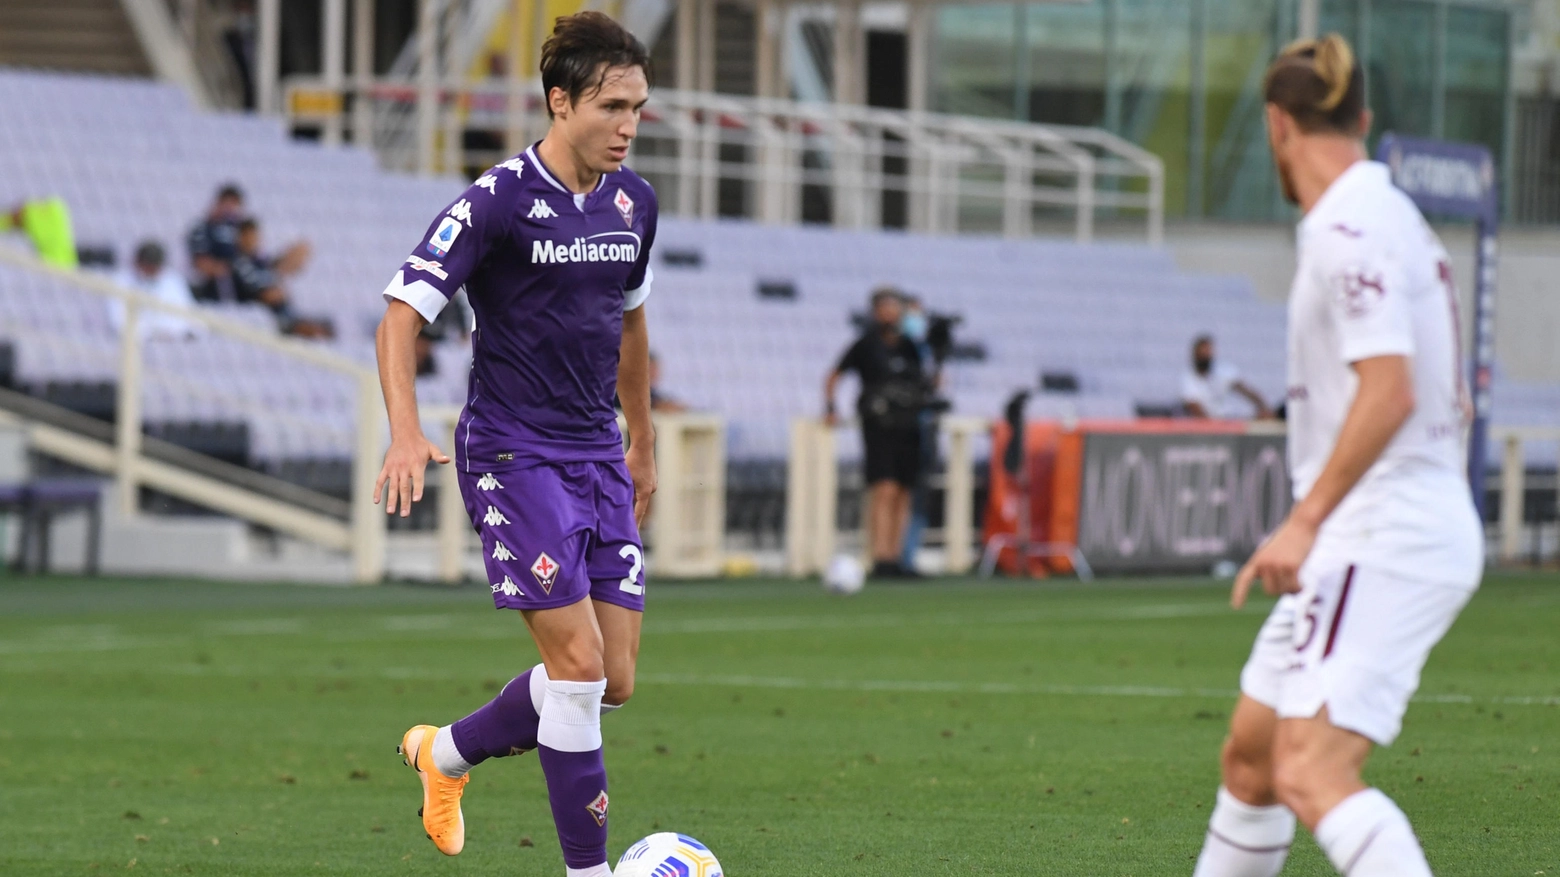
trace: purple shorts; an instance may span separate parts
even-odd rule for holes
[[[576,462],[542,465],[501,473],[459,473],[459,481],[466,508],[481,539],[494,604],[501,609],[534,610],[573,605],[586,597],[643,612],[645,586],[643,548],[633,513],[633,487],[624,462]]]

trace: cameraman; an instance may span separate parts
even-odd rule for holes
[[[839,378],[847,371],[857,371],[862,383],[858,406],[865,450],[865,481],[868,487],[867,530],[875,577],[913,577],[915,573],[901,564],[902,538],[910,510],[911,492],[919,481],[921,466],[921,415],[932,397],[917,344],[903,333],[904,297],[897,289],[884,287],[874,291],[871,298],[872,324],[846,352],[827,379],[825,389],[826,422],[834,426],[838,421],[834,399]]]

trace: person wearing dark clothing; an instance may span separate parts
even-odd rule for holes
[[[271,310],[277,319],[279,329],[284,333],[304,337],[333,337],[332,326],[322,321],[299,317],[293,311],[289,297],[282,286],[281,260],[268,257],[261,251],[258,222],[245,217],[236,224],[235,252],[229,264],[227,283],[202,285],[195,292],[196,299],[204,301],[228,301],[240,303],[259,303]]]
[[[190,285],[197,300],[208,301],[231,300],[233,296],[232,281],[232,264],[237,254],[238,226],[244,218],[242,189],[231,183],[220,188],[208,213],[190,230],[187,241],[193,275]]]
[[[838,422],[834,401],[838,381],[845,372],[856,372],[862,381],[857,407],[865,449],[864,476],[868,490],[867,527],[875,577],[901,577],[915,574],[900,562],[903,535],[910,511],[911,494],[921,475],[921,416],[930,394],[918,345],[901,331],[905,297],[895,289],[882,288],[872,294],[872,326],[849,348],[825,381],[825,417],[831,425]]]
[[[229,183],[220,187],[206,216],[192,228],[187,238],[192,270],[191,287],[196,300],[205,302],[262,300],[276,311],[272,302],[261,298],[260,292],[274,287],[280,292],[280,281],[299,272],[312,254],[306,242],[295,243],[274,257],[259,257],[258,226],[245,212],[244,192],[237,184]],[[247,280],[238,276],[240,270],[249,272]],[[249,246],[243,245],[246,234],[250,236]]]

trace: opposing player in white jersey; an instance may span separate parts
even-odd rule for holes
[[[1289,304],[1289,460],[1296,502],[1289,516],[1238,575],[1231,602],[1239,609],[1254,581],[1281,598],[1262,629],[1241,677],[1241,693],[1223,751],[1221,787],[1195,877],[1274,877],[1283,867],[1298,819],[1306,825],[1339,872],[1350,877],[1429,877],[1429,866],[1405,815],[1384,793],[1361,782],[1361,770],[1373,746],[1392,743],[1427,657],[1478,586],[1483,562],[1482,532],[1465,476],[1462,428],[1467,416],[1454,298],[1446,252],[1411,201],[1391,184],[1387,167],[1367,160],[1363,139],[1369,127],[1363,76],[1346,41],[1333,35],[1288,46],[1268,70],[1265,86],[1267,128],[1284,194],[1305,213],[1298,231],[1298,268]]]

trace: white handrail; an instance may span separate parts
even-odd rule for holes
[[[235,486],[171,474],[169,465],[148,459],[141,452],[140,402],[144,380],[142,344],[124,342],[136,337],[142,310],[171,314],[202,325],[209,330],[309,364],[349,376],[356,382],[356,446],[353,454],[348,539],[336,527],[316,526],[313,518],[297,517],[302,526],[277,527],[331,549],[350,549],[354,580],[363,584],[381,580],[385,569],[385,515],[373,501],[373,484],[377,476],[384,416],[377,371],[348,358],[292,338],[281,337],[197,308],[186,308],[120,287],[106,277],[51,265],[15,248],[0,245],[0,264],[55,278],[105,300],[118,301],[126,311],[120,331],[120,361],[117,400],[115,452],[111,469],[125,514],[133,514],[140,484],[155,481],[158,488],[199,503],[213,504],[230,514],[275,527],[286,522],[280,510],[287,505]]]
[[[785,543],[787,574],[796,578],[823,573],[834,556],[837,537],[838,474],[837,435],[847,424],[830,425],[817,418],[795,418],[791,423],[787,471]],[[990,420],[965,416],[945,416],[938,418],[938,433],[948,438],[944,488],[944,573],[959,576],[968,572],[974,563],[975,440],[990,429]]]
[[[1102,211],[1126,211],[1144,218],[1148,242],[1162,243],[1164,212],[1164,165],[1160,158],[1108,131],[833,103],[809,103],[657,88],[647,109],[631,166],[662,186],[663,210],[681,216],[714,216],[721,181],[736,181],[748,189],[743,213],[761,221],[797,220],[772,204],[776,192],[792,189],[798,203],[803,185],[833,191],[833,223],[847,228],[881,224],[881,194],[900,191],[908,198],[911,227],[923,231],[956,231],[961,201],[995,206],[1005,236],[1028,236],[1035,209],[1072,209],[1077,239],[1090,241]],[[444,116],[456,134],[465,128],[508,131],[519,115],[531,130],[546,126],[539,85],[531,84],[516,108],[509,81],[415,80],[404,77],[350,77],[339,89],[316,76],[296,76],[286,81],[285,111],[293,123],[336,123],[341,95],[355,95],[378,115],[421,126],[418,136],[383,137],[382,163],[406,170],[434,171],[425,145],[432,142],[434,120]],[[441,168],[448,174],[495,157],[467,155],[457,135],[446,144],[451,157]],[[888,174],[884,161],[903,160],[904,171]],[[424,143],[422,154],[394,145]]]
[[[1524,504],[1526,466],[1523,445],[1527,442],[1550,442],[1560,446],[1560,427],[1532,427],[1491,425],[1490,440],[1502,448],[1500,473],[1501,499],[1497,515],[1498,541],[1498,559],[1505,563],[1513,562],[1520,558]]]

